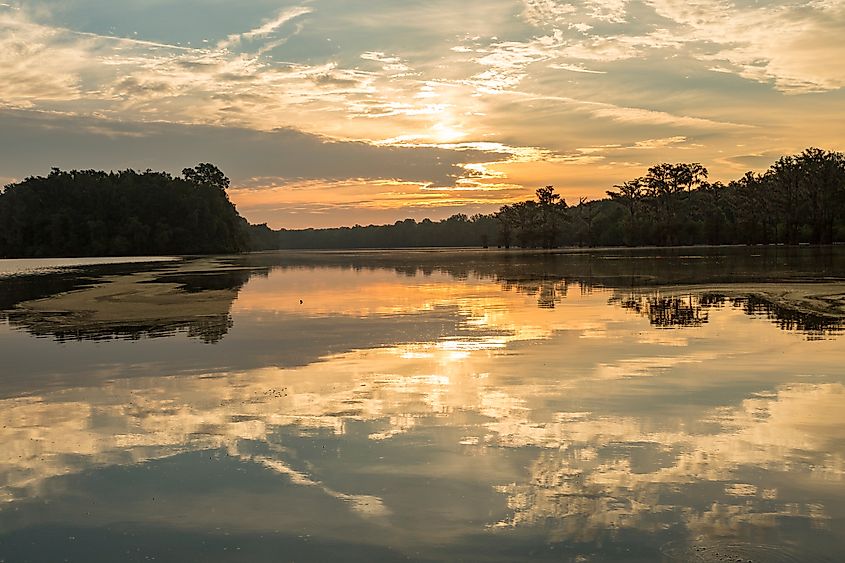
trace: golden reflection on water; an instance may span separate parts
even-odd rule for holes
[[[513,340],[531,340],[548,338],[555,330],[580,330],[586,332],[598,329],[610,318],[605,296],[591,301],[577,300],[577,314],[563,316],[536,309],[538,301],[553,292],[558,303],[567,296],[568,283],[554,281],[523,284],[502,284],[503,291],[497,291],[489,280],[472,277],[458,281],[443,272],[405,279],[393,272],[384,270],[343,271],[331,270],[292,269],[284,271],[284,275],[251,280],[248,287],[233,305],[232,312],[235,316],[246,313],[267,314],[293,313],[308,316],[349,316],[358,318],[373,316],[409,315],[449,308],[459,311],[462,326],[473,332],[494,331],[502,334],[498,337],[474,337],[460,344],[436,343],[442,347],[500,347]]]
[[[609,530],[630,529],[654,533],[680,521],[692,535],[731,536],[751,527],[773,528],[784,515],[808,520],[823,528],[832,518],[824,494],[841,501],[845,471],[845,387],[836,376],[842,357],[841,342],[812,342],[729,308],[711,310],[708,322],[670,331],[653,328],[648,319],[613,305],[617,292],[558,283],[515,287],[472,278],[459,281],[440,274],[409,279],[386,271],[288,270],[249,281],[233,306],[234,329],[278,315],[301,317],[303,324],[316,317],[410,316],[445,310],[454,315],[457,329],[432,340],[420,340],[412,333],[390,345],[325,355],[320,361],[298,368],[276,367],[170,376],[165,366],[146,378],[118,379],[102,386],[67,388],[0,400],[0,499],[8,503],[49,495],[55,478],[104,467],[132,465],[194,451],[218,449],[346,504],[350,514],[390,524],[394,515],[415,509],[374,491],[343,490],[290,463],[280,427],[319,441],[325,435],[344,438],[351,423],[367,423],[369,442],[395,441],[426,428],[433,447],[473,456],[479,466],[499,466],[508,451],[521,451],[528,461],[521,470],[471,474],[465,465],[426,469],[466,479],[489,479],[482,485],[506,501],[508,511],[480,526],[490,532],[545,526],[552,540],[594,541]],[[780,476],[768,484],[761,471]],[[266,444],[261,454],[246,443]],[[377,459],[364,459],[359,464],[377,466]],[[429,493],[423,485],[410,496]]]

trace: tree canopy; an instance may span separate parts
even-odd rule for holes
[[[195,168],[185,169],[182,179],[163,172],[127,170],[109,173],[91,170],[65,172],[54,168],[47,177],[30,177],[21,182],[6,186],[0,197],[0,257],[50,257],[96,255],[195,254],[240,252],[249,248],[249,237],[246,220],[240,217],[224,191],[230,182],[219,169],[209,164],[201,164]]]
[[[657,244],[800,243],[827,244],[845,239],[845,158],[842,153],[810,148],[797,155],[781,157],[763,174],[747,173],[742,177],[727,184],[706,182],[707,170],[699,164],[663,164],[650,168],[647,175],[624,183],[608,193],[612,201],[625,210],[622,226],[623,243],[629,245]]]

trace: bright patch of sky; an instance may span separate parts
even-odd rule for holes
[[[697,161],[706,165],[715,179],[729,179],[811,145],[834,150],[845,149],[845,41],[845,3],[837,0],[770,2],[715,0],[622,0],[567,2],[552,0],[431,0],[427,2],[326,0],[229,2],[222,0],[5,0],[0,10],[0,143],[20,148],[0,156],[0,178],[46,173],[52,164],[70,168],[164,168],[176,171],[199,160],[213,160],[233,178],[233,197],[247,217],[277,226],[331,225],[427,215],[437,219],[456,212],[490,211],[503,203],[528,198],[539,185],[555,184],[566,198],[592,197],[662,161]],[[16,158],[14,152],[35,154],[38,159]],[[108,145],[107,161],[95,151]],[[238,139],[237,146],[226,146],[225,138]]]

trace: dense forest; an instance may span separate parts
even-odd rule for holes
[[[840,153],[811,148],[798,155],[782,157],[763,174],[747,173],[741,178],[727,183],[707,181],[709,171],[699,163],[659,164],[649,168],[645,176],[624,182],[608,192],[608,198],[591,201],[581,197],[577,205],[568,205],[550,185],[537,190],[536,199],[505,205],[497,213],[468,217],[460,213],[440,222],[405,220],[391,225],[278,231],[278,246],[287,249],[455,246],[488,246],[534,248],[553,248],[563,246],[661,246],[715,244],[828,243],[845,241],[845,157]]]
[[[203,164],[184,170],[181,178],[162,172],[52,171],[48,177],[33,177],[5,187],[0,196],[0,257],[230,253],[248,250],[490,246],[532,248],[554,248],[562,246],[664,246],[710,244],[832,243],[845,241],[845,157],[842,153],[810,148],[797,155],[781,157],[763,175],[750,172],[730,183],[708,182],[708,170],[698,163],[660,164],[650,167],[645,176],[626,181],[607,192],[608,198],[569,205],[550,185],[537,189],[535,199],[504,205],[497,213],[469,216],[458,214],[440,221],[406,219],[390,225],[275,231],[264,225],[250,225],[239,215],[225,193],[230,181],[215,165]]]
[[[6,186],[0,197],[0,257],[46,257],[227,253],[251,249],[248,223],[237,212],[226,193],[229,181],[219,169],[209,164],[201,164],[194,168],[185,169],[181,178],[166,173],[149,171],[140,173],[130,170],[109,173],[91,170],[66,172],[55,168],[47,177],[30,177],[19,183]]]

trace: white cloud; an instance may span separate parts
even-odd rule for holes
[[[573,72],[585,73],[592,74],[606,74],[606,71],[598,71],[585,68],[580,65],[561,63],[549,65],[549,68],[560,70],[565,70]]]
[[[393,76],[399,76],[403,75],[411,70],[409,66],[399,57],[388,55],[382,52],[368,51],[369,52],[362,53],[360,57],[362,59],[381,63],[383,70]]]
[[[590,16],[594,19],[611,23],[625,23],[628,4],[630,0],[587,0],[585,3],[586,7],[590,9]]]
[[[761,82],[772,82],[778,90],[794,93],[834,90],[845,86],[845,43],[841,39],[845,33],[845,4],[840,2],[820,1],[791,4],[758,3],[752,7],[741,7],[725,1],[709,0],[682,1],[678,0],[646,0],[656,13],[680,26],[674,32],[675,39],[686,44],[705,43],[715,46],[716,50],[700,50],[693,46],[688,47],[692,54],[704,61],[720,62],[719,70],[730,70],[745,78]]]
[[[670,48],[719,70],[733,73],[750,80],[772,84],[779,90],[790,93],[815,92],[839,89],[845,86],[845,43],[840,39],[845,33],[845,4],[834,0],[817,0],[792,3],[771,2],[740,5],[727,0],[645,0],[636,3],[629,0],[591,0],[581,3],[566,3],[549,0],[524,0],[524,17],[530,24],[544,28],[577,30],[580,35],[560,37],[555,53],[547,52],[550,58],[581,60],[615,61],[644,57],[660,49]],[[664,20],[643,29],[629,24],[631,14],[647,15],[649,10]],[[527,41],[522,44],[528,49],[536,41]],[[606,31],[612,23],[613,33]]]
[[[524,18],[533,25],[540,26],[557,23],[576,13],[578,9],[571,3],[565,2],[561,2],[554,0],[523,0],[524,8]]]
[[[61,32],[29,21],[27,17],[18,11],[0,11],[0,76],[4,77],[0,83],[0,104],[15,107],[31,107],[37,100],[63,101],[80,99],[81,89],[78,71],[82,66],[85,54],[92,45],[92,41],[84,39],[76,42],[66,43],[61,42]]]
[[[561,103],[587,113],[593,117],[607,119],[617,122],[648,125],[665,125],[679,127],[709,130],[716,129],[739,129],[751,127],[749,125],[725,121],[719,121],[691,116],[679,115],[668,112],[635,107],[624,106],[600,102],[594,102],[559,96],[536,96],[526,95],[523,100],[526,103],[541,100]]]
[[[312,13],[312,9],[307,7],[295,7],[282,10],[273,18],[267,21],[258,27],[240,34],[231,35],[217,46],[221,48],[228,48],[236,45],[245,40],[249,41],[264,38],[276,32],[287,23],[301,16]]]

